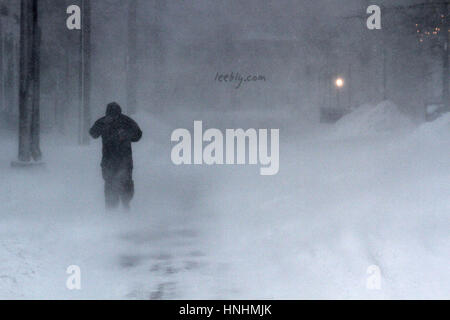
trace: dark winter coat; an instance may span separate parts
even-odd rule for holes
[[[116,102],[108,105],[105,118],[104,116],[96,122],[90,130],[90,135],[95,139],[102,137],[103,147],[103,158],[101,164],[102,168],[112,170],[132,169],[133,166],[131,142],[138,142],[142,136],[142,131],[134,120],[122,114],[122,111],[120,107]]]

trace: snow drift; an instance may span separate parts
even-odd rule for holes
[[[335,126],[333,136],[335,138],[342,138],[363,137],[385,135],[396,133],[412,129],[413,125],[412,121],[404,114],[400,111],[399,107],[390,101],[384,101],[376,105],[366,104],[361,106],[338,121]]]
[[[255,180],[250,173],[243,170],[237,173],[229,172],[223,178],[223,189],[212,201],[220,219],[217,227],[215,240],[220,244],[215,254],[216,259],[224,263],[231,261],[227,284],[235,289],[238,298],[325,299],[336,298],[379,299],[446,298],[450,296],[450,275],[445,261],[450,260],[449,215],[450,174],[448,157],[441,152],[450,148],[449,120],[448,116],[416,128],[390,102],[375,106],[365,106],[337,124],[342,138],[330,140],[328,134],[322,133],[308,140],[292,140],[282,146],[281,166],[279,176]],[[367,286],[368,272],[373,264],[381,270],[381,290],[370,290]],[[361,139],[359,135],[370,135],[371,139]],[[240,193],[232,192],[238,185]]]

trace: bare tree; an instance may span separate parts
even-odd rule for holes
[[[445,3],[447,4],[443,4],[441,18],[443,18],[442,21],[441,29],[439,33],[441,40],[441,47],[443,58],[443,71],[442,75],[443,83],[443,101],[445,105],[446,111],[450,111],[450,103],[449,82],[449,78],[450,72],[449,68],[450,34],[450,3]]]
[[[415,29],[411,28],[418,37],[420,45],[429,42],[431,48],[439,50],[442,58],[442,104],[445,111],[450,111],[449,76],[450,72],[449,67],[450,24],[450,13],[449,9],[450,1],[434,0],[421,1],[422,2],[407,6],[398,6],[390,7],[388,10],[395,13],[401,13],[411,27],[415,25]]]

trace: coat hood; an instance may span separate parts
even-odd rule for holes
[[[108,104],[106,112],[106,116],[115,117],[117,117],[121,115],[122,114],[122,110],[119,104],[115,102]]]

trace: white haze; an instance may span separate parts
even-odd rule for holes
[[[366,1],[221,0],[169,1],[159,17],[155,12],[155,1],[140,1],[139,34],[138,114],[132,115],[144,132],[142,141],[134,145],[136,195],[130,212],[106,212],[103,201],[103,182],[100,169],[101,141],[92,141],[89,146],[77,146],[76,57],[70,55],[71,70],[62,73],[64,52],[56,50],[57,39],[76,41],[65,37],[52,1],[41,1],[44,11],[44,52],[42,116],[43,130],[41,141],[45,166],[22,170],[9,165],[17,156],[16,124],[2,119],[0,133],[0,299],[381,299],[450,298],[449,170],[450,120],[448,115],[426,124],[422,113],[428,86],[439,87],[439,75],[425,83],[415,65],[424,60],[417,51],[408,51],[412,45],[409,36],[388,38],[390,72],[388,101],[383,101],[380,65],[380,39],[366,31],[364,22],[341,18],[365,11]],[[205,128],[280,129],[280,171],[274,176],[260,176],[258,166],[175,166],[171,160],[171,133],[178,128],[193,130],[194,120],[203,121]],[[93,75],[92,118],[102,116],[107,102],[117,101],[125,107],[126,1],[96,0],[93,9]],[[323,91],[325,77],[347,72],[351,65],[353,77],[353,111],[335,124],[320,124],[318,109],[336,97]],[[248,84],[241,90],[213,81],[216,73],[236,72],[266,75],[269,81]],[[69,291],[66,287],[66,269],[73,264],[81,268],[82,290]],[[377,265],[381,272],[381,291],[366,288],[368,266]],[[54,100],[64,105],[67,111],[62,129],[54,121]],[[246,42],[256,40],[290,42],[290,46],[253,47]],[[64,94],[55,83],[72,83],[74,89]],[[246,43],[229,51],[230,43]],[[437,61],[434,56],[426,56],[425,61]]]

